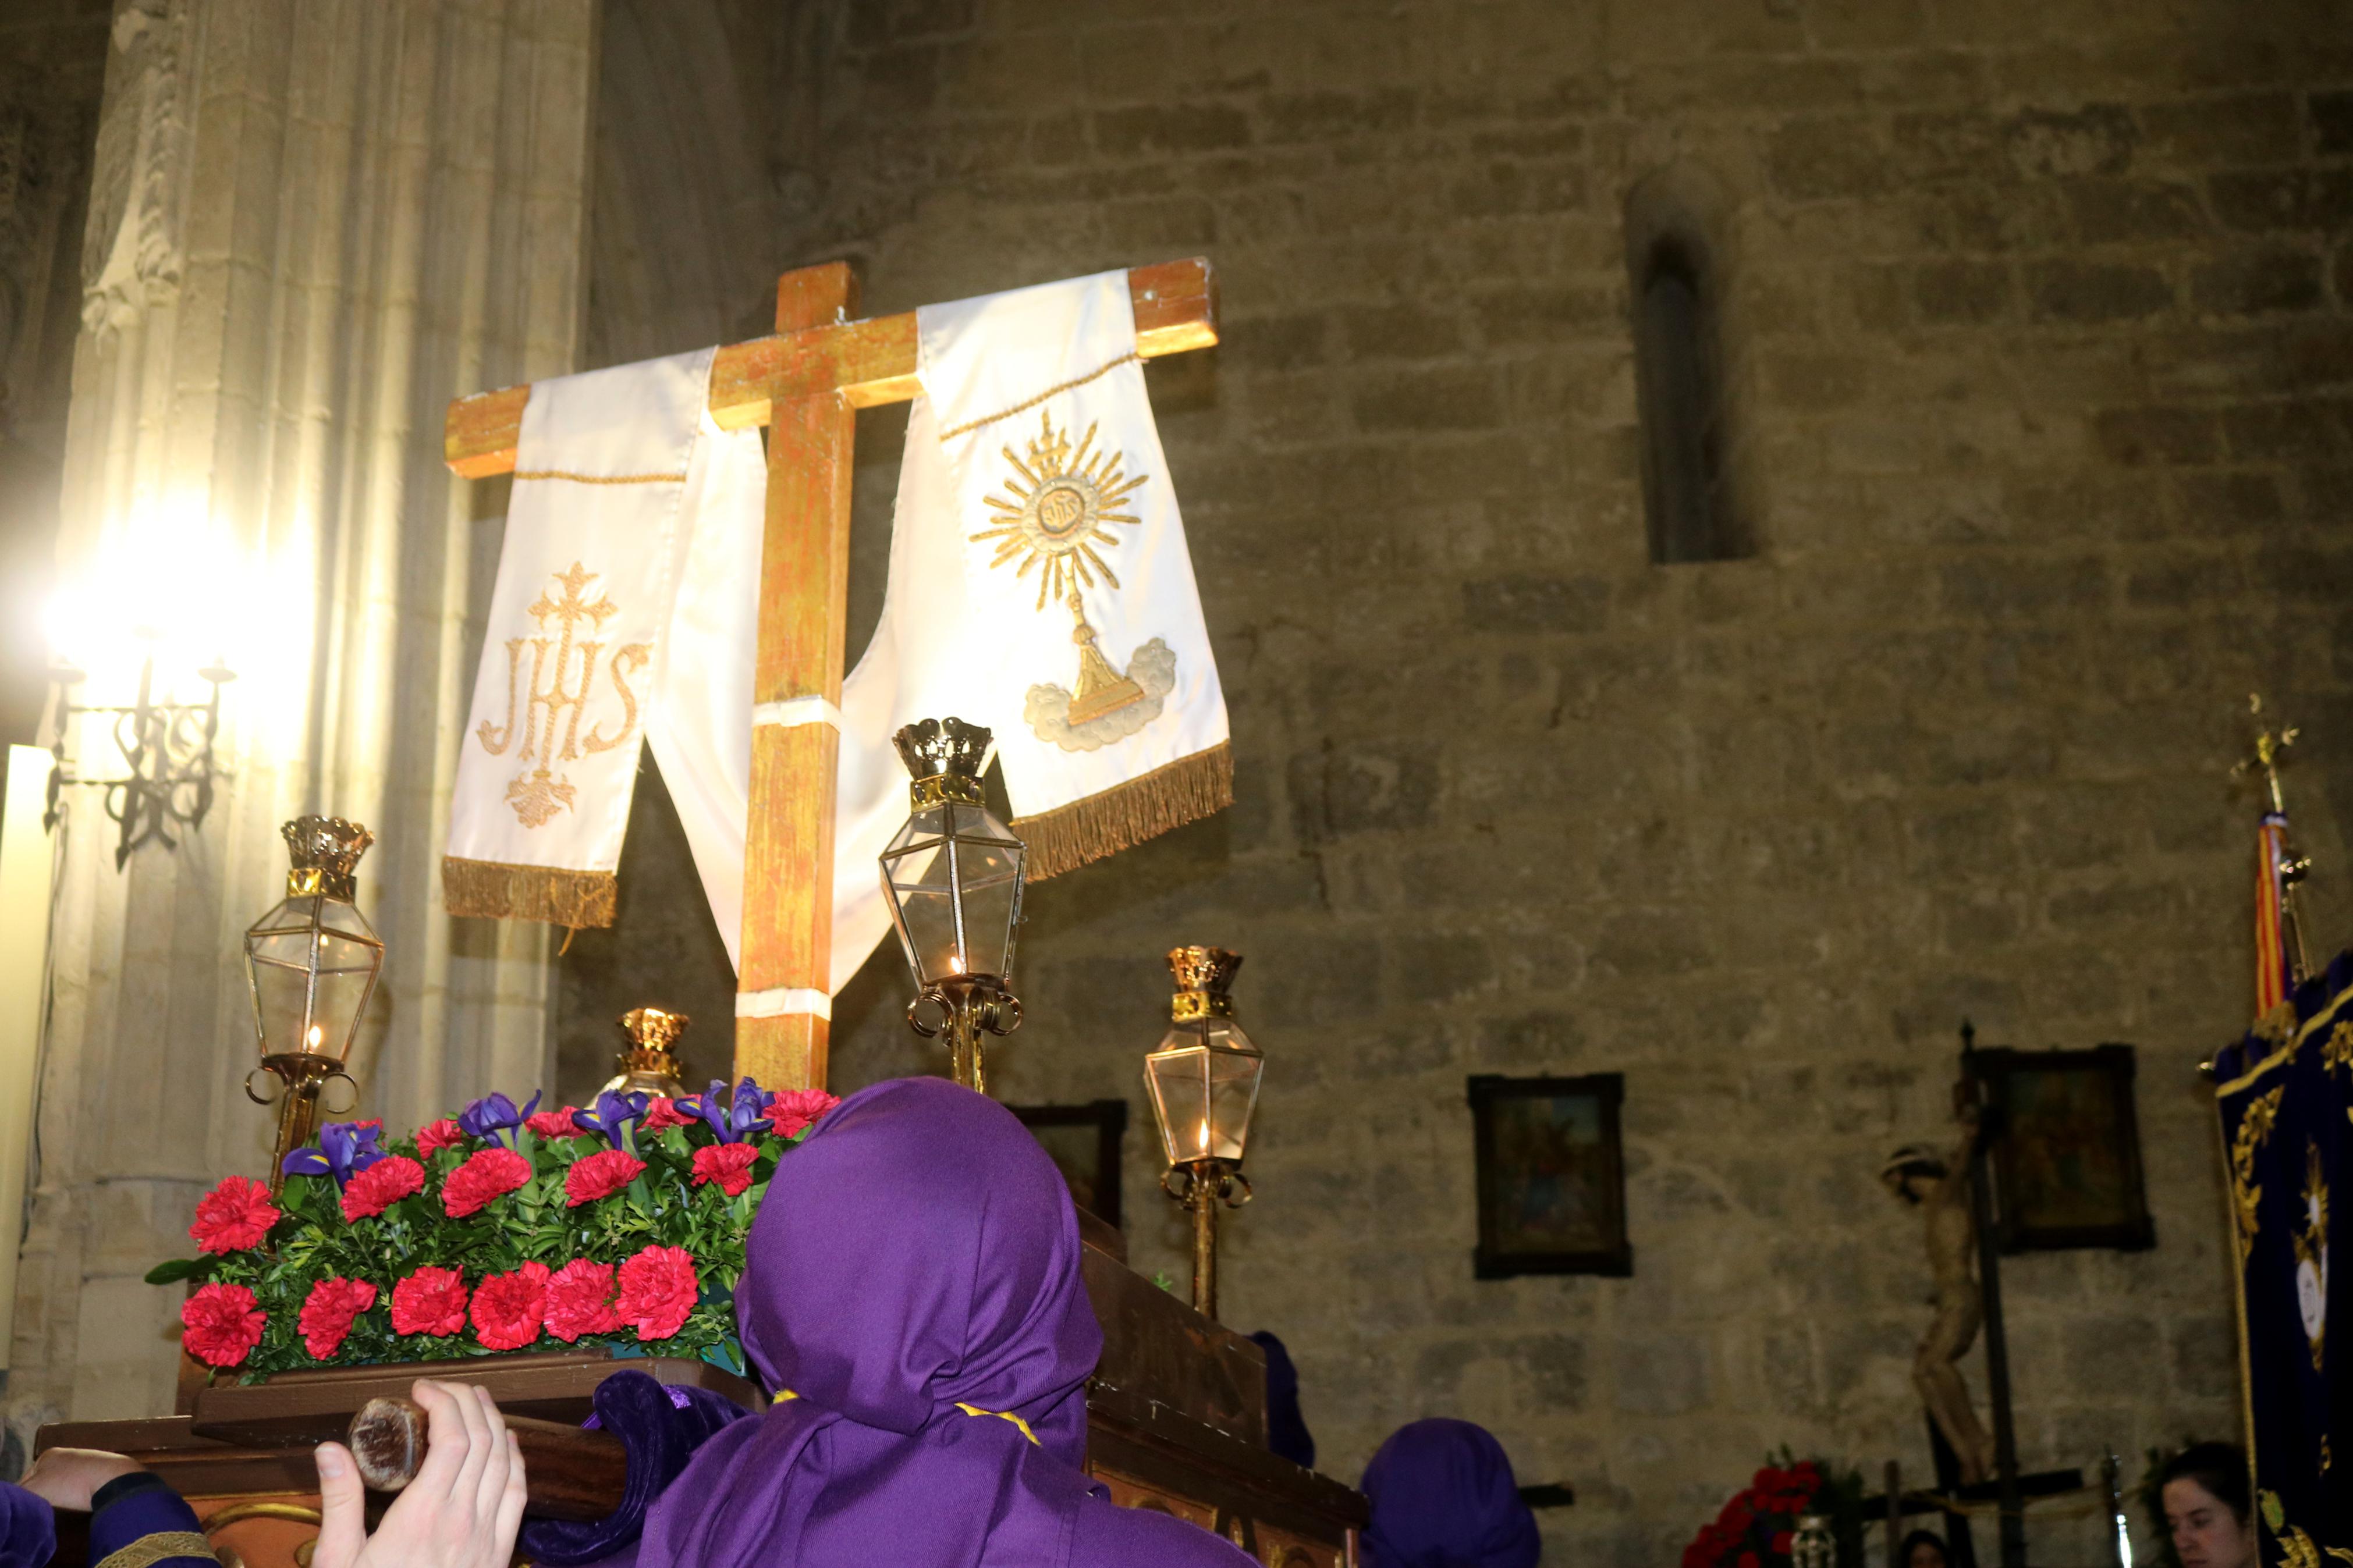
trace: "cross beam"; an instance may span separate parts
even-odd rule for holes
[[[858,279],[841,261],[780,276],[775,334],[718,349],[710,376],[709,410],[723,427],[770,426],[754,699],[755,702],[733,1068],[772,1089],[822,1088],[827,1080],[838,730],[816,716],[838,708],[844,672],[848,546],[855,409],[909,400],[920,394],[915,313],[857,321]],[[1213,346],[1218,341],[1216,279],[1208,260],[1198,258],[1133,268],[1128,275],[1141,356],[1153,357]],[[453,399],[445,426],[445,458],[456,474],[475,479],[512,471],[529,385]]]

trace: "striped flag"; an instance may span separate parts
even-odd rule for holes
[[[2293,988],[2294,980],[2285,927],[2285,900],[2292,862],[2286,841],[2286,817],[2277,810],[2263,813],[2259,829],[2255,924],[2255,1016],[2260,1019],[2286,1000]]]

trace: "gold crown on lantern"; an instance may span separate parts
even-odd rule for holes
[[[1226,949],[1203,945],[1186,945],[1170,950],[1166,959],[1176,988],[1172,1000],[1172,1017],[1178,1022],[1203,1017],[1231,1017],[1234,1010],[1229,993],[1242,961],[1242,955]]]
[[[949,799],[976,805],[983,799],[980,778],[993,739],[991,730],[952,717],[942,720],[923,720],[901,728],[892,740],[913,780],[911,794],[918,808]]]
[[[321,894],[347,902],[355,900],[354,867],[375,838],[364,826],[338,817],[302,816],[282,825],[280,831],[289,847],[290,864],[288,879],[290,898]]]
[[[603,1088],[619,1092],[641,1092],[676,1097],[685,1093],[682,1082],[683,1068],[674,1048],[691,1020],[687,1015],[651,1006],[639,1006],[621,1015],[616,1021],[629,1037],[630,1045],[620,1052],[616,1065],[619,1070]]]

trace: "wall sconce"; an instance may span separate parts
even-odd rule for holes
[[[248,1097],[258,1104],[280,1106],[279,1131],[269,1178],[273,1194],[282,1185],[285,1156],[311,1141],[317,1124],[322,1093],[330,1079],[341,1079],[353,1089],[353,1102],[330,1114],[343,1114],[356,1105],[356,1086],[343,1069],[347,1055],[381,971],[385,948],[355,905],[354,866],[374,837],[365,827],[342,819],[311,816],[298,818],[281,826],[291,858],[287,897],[247,931],[244,948],[261,1061],[245,1081]],[[274,1097],[255,1092],[254,1079],[265,1072],[281,1080],[283,1089]]]
[[[115,858],[120,872],[135,848],[152,840],[170,850],[177,846],[169,830],[175,822],[192,830],[200,827],[211,805],[217,772],[214,755],[222,686],[237,678],[218,656],[198,673],[210,689],[203,704],[153,701],[155,658],[152,650],[142,664],[135,700],[128,705],[79,705],[71,700],[73,689],[86,679],[84,671],[68,662],[53,665],[49,678],[56,689],[52,764],[43,826],[53,829],[61,814],[60,793],[68,786],[101,788],[108,816],[121,826]],[[76,774],[66,746],[73,717],[112,714],[111,737],[129,771],[121,777],[81,778]]]
[[[1251,1197],[1250,1183],[1240,1173],[1263,1069],[1263,1057],[1235,1021],[1229,990],[1242,960],[1240,954],[1215,947],[1186,946],[1167,954],[1175,984],[1171,1028],[1145,1063],[1145,1080],[1169,1166],[1163,1178],[1163,1189],[1194,1215],[1194,1306],[1213,1320],[1217,1311],[1216,1247],[1219,1207],[1240,1208]]]
[[[912,1027],[926,1039],[947,1036],[955,1081],[986,1093],[980,1035],[1008,1035],[1021,1023],[1022,1006],[1008,986],[1023,886],[1024,846],[985,806],[980,776],[992,742],[989,730],[952,718],[906,725],[893,741],[912,776],[910,816],[880,857],[884,891],[919,991],[905,1015]],[[928,1004],[942,1015],[936,1026],[923,1014]]]

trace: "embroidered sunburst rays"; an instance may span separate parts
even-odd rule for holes
[[[1098,575],[1114,590],[1120,582],[1095,546],[1115,546],[1120,539],[1106,524],[1140,526],[1141,517],[1117,510],[1150,476],[1124,474],[1124,453],[1094,447],[1098,426],[1092,423],[1074,451],[1065,432],[1054,429],[1050,412],[1041,414],[1041,435],[1028,441],[1026,461],[1007,446],[1002,453],[1019,477],[1005,479],[1005,494],[986,496],[983,503],[999,514],[989,527],[971,536],[976,542],[997,542],[992,568],[1018,559],[1017,580],[1038,569],[1039,579],[1036,607],[1041,612],[1050,598],[1075,597],[1080,587],[1092,587]]]

